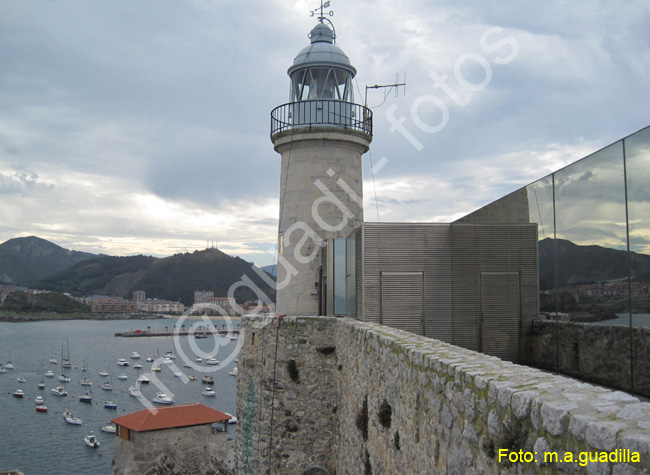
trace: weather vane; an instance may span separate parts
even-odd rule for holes
[[[327,12],[324,12],[324,9],[330,8],[330,1],[325,1],[321,0],[321,6],[311,11],[310,12],[310,16],[312,17],[319,13],[318,18],[321,23],[326,18],[325,13],[327,13],[330,17],[334,15],[334,12],[331,10]]]

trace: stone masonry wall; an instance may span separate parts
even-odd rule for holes
[[[553,370],[584,380],[635,393],[650,398],[650,328],[630,328],[625,326],[576,323],[535,320],[533,326],[534,364],[541,368]],[[634,354],[634,366],[630,361],[630,354]]]
[[[533,369],[384,326],[347,319],[304,317],[283,321],[280,325],[275,398],[269,395],[276,329],[264,327],[265,319],[243,319],[245,341],[240,360],[238,388],[238,415],[240,424],[237,435],[239,473],[300,473],[315,465],[337,474],[450,473],[549,473],[564,472],[616,474],[644,473],[650,469],[650,406],[629,395]],[[506,456],[499,459],[500,449],[528,451],[536,462],[510,462]],[[579,459],[581,451],[603,452],[612,461],[583,463]],[[300,373],[300,384],[292,382],[284,367],[288,359],[294,359]],[[249,347],[252,332],[266,333],[266,347]],[[634,455],[624,449],[639,453],[639,463],[621,462],[621,457]],[[544,464],[545,453],[557,451],[558,460]],[[268,458],[271,427],[270,406],[274,406],[270,463]],[[577,460],[566,463],[565,451],[570,452]]]
[[[325,467],[333,473],[335,469],[333,453],[337,430],[336,411],[335,357],[332,353],[336,319],[324,317],[283,317],[279,329],[274,317],[242,318],[242,332],[240,336],[244,341],[239,357],[239,368],[237,390],[237,410],[238,424],[236,444],[239,473],[253,474],[300,473],[310,467]]]

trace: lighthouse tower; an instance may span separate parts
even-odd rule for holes
[[[275,149],[281,156],[280,214],[278,240],[277,313],[291,315],[319,315],[354,314],[354,272],[350,272],[354,265],[354,231],[363,223],[362,154],[368,151],[372,136],[372,112],[365,107],[354,103],[352,80],[357,73],[347,56],[335,43],[335,32],[321,11],[318,24],[309,33],[310,44],[298,53],[288,71],[290,79],[290,102],[275,108],[271,114],[271,139]]]

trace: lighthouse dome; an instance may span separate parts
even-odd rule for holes
[[[309,34],[311,44],[302,49],[295,58],[293,64],[287,71],[290,76],[295,70],[310,66],[333,66],[341,68],[350,72],[353,78],[356,74],[356,70],[352,65],[348,57],[341,48],[334,44],[334,33],[329,26],[321,22],[316,25]]]
[[[309,35],[311,44],[299,52],[288,72],[292,82],[291,93],[291,101],[299,101],[319,99],[335,100],[353,102],[352,79],[356,74],[356,70],[345,53],[334,43],[335,35],[331,28],[323,22],[319,22],[312,30]]]

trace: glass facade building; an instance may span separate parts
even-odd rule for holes
[[[649,344],[646,334],[650,332],[650,148],[649,126],[502,198],[461,219],[457,223],[480,225],[519,225],[523,223],[536,223],[538,235],[540,310],[541,318],[533,334],[535,364],[580,378],[647,394],[650,390],[647,351]],[[598,379],[604,368],[613,375],[618,374],[618,382]]]

